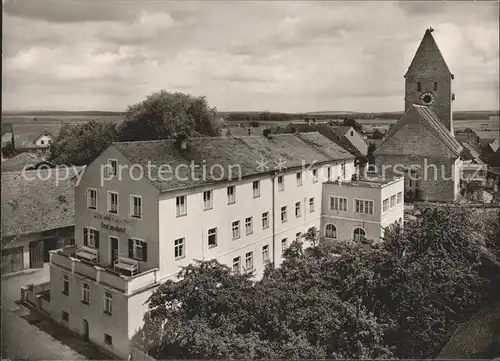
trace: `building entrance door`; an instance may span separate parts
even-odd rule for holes
[[[118,249],[119,239],[115,237],[110,237],[110,241],[111,259],[111,264],[114,265],[114,263],[117,259],[118,261]]]
[[[44,242],[40,240],[36,241],[31,241],[29,244],[30,266],[30,268],[41,268],[43,267],[44,259]]]
[[[83,319],[82,322],[83,325],[82,326],[83,330],[82,331],[83,338],[85,341],[89,341],[89,325],[87,320]]]

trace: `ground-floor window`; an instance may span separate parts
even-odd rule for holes
[[[65,322],[69,322],[69,314],[67,312],[63,311],[62,314],[62,321]]]
[[[354,229],[353,233],[353,237],[354,241],[360,241],[366,238],[366,233],[363,228],[358,227]]]
[[[325,236],[329,238],[337,238],[337,236],[336,231],[337,233],[336,227],[332,224],[327,224],[325,228]]]
[[[108,345],[112,345],[112,336],[109,336],[111,335],[105,333],[104,336],[105,344]]]

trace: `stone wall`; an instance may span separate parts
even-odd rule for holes
[[[455,179],[454,167],[455,159],[444,157],[417,157],[406,155],[390,155],[384,154],[376,156],[376,164],[378,172],[381,172],[385,165],[385,176],[389,176],[394,172],[398,172],[402,175],[405,167],[417,167],[418,173],[421,179],[418,183],[421,190],[421,200],[444,202],[451,202],[456,200],[456,196],[458,189],[459,180]],[[405,179],[405,191],[409,185],[408,179]]]

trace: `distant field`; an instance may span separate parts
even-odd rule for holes
[[[36,122],[43,123],[48,123],[61,122],[64,124],[76,124],[93,120],[108,122],[116,122],[121,123],[124,118],[124,113],[110,112],[89,111],[85,112],[4,112],[2,115],[2,135],[12,130],[12,124],[27,124],[33,122],[36,115]],[[471,128],[482,138],[496,138],[500,140],[499,134],[500,130],[500,121],[498,116],[490,116],[489,119],[469,119],[463,120],[458,117],[454,122],[455,129],[460,129]],[[396,123],[398,119],[394,119],[391,113],[390,118],[383,117],[370,119],[356,118],[356,112],[351,115],[361,124],[366,128],[379,128],[386,129],[392,124]],[[286,126],[291,121],[278,121],[268,120],[266,121],[258,121],[261,127],[270,126]],[[238,123],[244,126],[249,126],[249,121],[244,121],[238,122],[232,121],[228,122],[229,126],[237,126]],[[324,114],[328,113],[333,114],[341,112],[318,112],[316,114]],[[461,112],[461,117],[468,112]],[[478,115],[479,111],[473,114]],[[221,113],[218,115],[223,115],[226,113]],[[491,131],[484,131],[488,129]],[[334,120],[339,121],[339,119]]]
[[[94,120],[106,122],[114,122],[121,123],[125,117],[121,114],[105,115],[65,115],[49,114],[47,115],[40,115],[36,116],[36,121],[39,123],[58,123],[62,122],[64,124],[77,124]],[[2,117],[2,134],[12,131],[12,124],[28,124],[34,122],[34,116],[24,114],[20,115],[4,114]]]

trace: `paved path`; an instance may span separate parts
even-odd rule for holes
[[[70,348],[29,322],[24,318],[30,314],[30,310],[21,305],[15,304],[20,298],[20,289],[22,285],[39,282],[48,281],[49,275],[47,265],[44,269],[34,272],[2,278],[1,283],[1,296],[2,300],[1,315],[1,322],[2,358],[16,359],[41,360],[83,360],[87,358]]]

